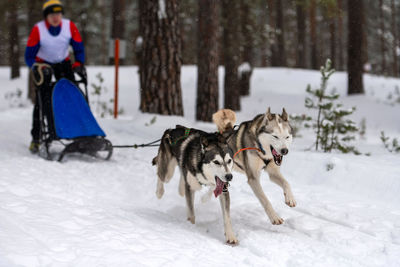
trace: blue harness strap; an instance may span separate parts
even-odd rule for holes
[[[80,90],[76,86],[76,85],[67,79],[63,78],[58,81],[53,90],[52,101],[53,114],[55,129],[57,136],[62,139],[71,139],[79,137],[100,136],[105,137],[105,134],[98,124],[90,110],[89,106]]]

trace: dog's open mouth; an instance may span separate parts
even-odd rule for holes
[[[215,176],[216,183],[216,187],[214,191],[214,194],[216,198],[223,192],[227,192],[229,184],[228,182],[224,182],[217,176]]]
[[[282,162],[283,156],[276,151],[272,146],[270,146],[271,152],[273,156],[275,164],[278,166],[280,166]]]

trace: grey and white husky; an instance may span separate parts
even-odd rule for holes
[[[276,213],[262,189],[260,182],[261,171],[264,170],[268,173],[271,181],[279,185],[283,190],[286,204],[291,207],[295,207],[296,203],[290,185],[281,174],[280,169],[284,155],[288,154],[290,145],[292,141],[292,129],[288,120],[288,115],[284,108],[281,114],[271,114],[269,107],[266,113],[257,115],[254,119],[241,123],[238,128],[233,129],[228,140],[229,147],[235,152],[234,157],[234,169],[247,175],[249,185],[261,203],[269,218],[272,224],[282,224],[284,220]],[[234,111],[227,109],[217,111],[213,116],[213,120],[220,131],[226,132],[230,126],[227,122],[229,117],[235,116]]]
[[[158,177],[156,194],[159,199],[164,195],[164,183],[169,182],[173,175],[176,166],[179,166],[181,177],[179,185],[179,194],[186,197],[188,219],[191,223],[195,224],[194,203],[195,191],[199,190],[204,186],[210,186],[214,191],[215,198],[219,196],[223,217],[226,242],[230,244],[235,244],[238,242],[232,228],[230,216],[230,198],[228,188],[229,183],[233,177],[231,172],[233,167],[232,151],[228,146],[224,137],[218,133],[207,133],[200,130],[187,128],[178,125],[175,129],[168,129],[163,134],[157,156],[153,160],[153,165],[157,165],[157,173]]]

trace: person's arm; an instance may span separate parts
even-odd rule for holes
[[[71,39],[70,43],[73,49],[75,58],[75,63],[73,64],[73,68],[84,64],[85,58],[84,47],[81,36],[75,24],[71,21],[70,24],[71,35]]]
[[[26,48],[25,53],[25,61],[27,65],[31,68],[33,64],[34,64],[36,60],[36,56],[39,50],[40,46],[40,37],[39,30],[37,26],[34,26],[34,27],[31,32],[28,39]]]

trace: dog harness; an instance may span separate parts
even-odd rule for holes
[[[246,147],[248,148],[243,148],[239,150],[234,154],[233,158],[234,158],[241,152],[247,150],[256,150],[260,152],[264,154],[265,152],[263,153],[264,152],[260,149],[255,147]]]
[[[191,129],[192,128],[186,128],[185,131],[184,135],[176,139],[175,141],[171,142],[171,140],[169,140],[170,144],[171,145],[173,146],[177,144],[177,142],[183,139],[185,139],[189,136]]]
[[[265,151],[262,146],[260,142],[257,141],[257,142],[260,147],[261,148],[251,147],[243,148],[239,150],[234,154],[233,159],[237,156],[240,152],[248,150],[258,150],[256,151],[263,153],[261,154],[265,154]],[[260,157],[263,161],[265,165],[264,169],[269,164],[271,160],[269,159],[264,159]],[[240,169],[244,170],[244,169],[240,164],[235,161],[234,162]]]

